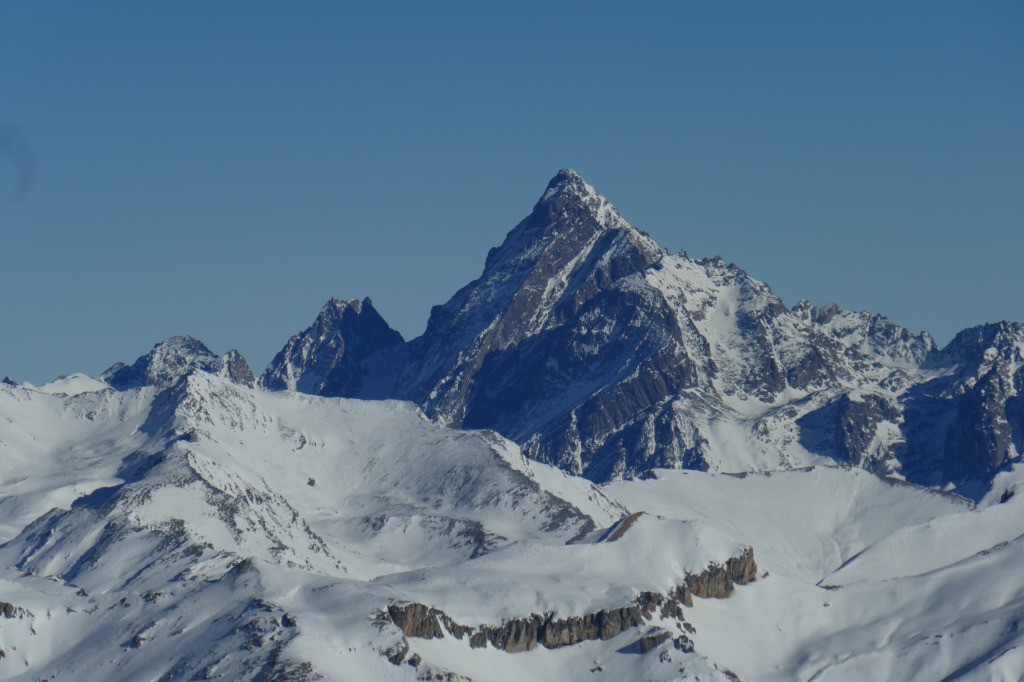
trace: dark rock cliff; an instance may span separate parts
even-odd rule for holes
[[[260,385],[271,390],[291,390],[333,397],[383,398],[391,397],[395,359],[389,354],[401,348],[404,342],[400,334],[391,328],[374,308],[370,299],[344,301],[333,297],[323,307],[314,322],[304,331],[293,336],[271,362],[260,379]]]
[[[607,640],[649,621],[655,614],[683,620],[683,606],[692,606],[694,598],[728,598],[736,587],[756,580],[757,568],[752,549],[748,548],[741,554],[726,561],[724,565],[713,564],[700,573],[688,575],[683,583],[665,594],[644,591],[632,603],[618,608],[604,609],[577,617],[556,618],[553,612],[506,620],[499,625],[468,626],[457,623],[441,609],[418,603],[392,604],[378,615],[377,622],[383,624],[390,623],[398,627],[405,637],[432,639],[449,636],[466,641],[473,648],[492,647],[510,653],[532,650],[540,646],[551,649],[567,646],[590,640]]]

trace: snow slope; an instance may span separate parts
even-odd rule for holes
[[[127,390],[47,393],[20,386],[0,385],[0,511],[5,543],[0,549],[0,677],[36,679],[415,679],[432,676],[479,680],[634,679],[854,680],[873,679],[1018,679],[1024,669],[1018,623],[1024,618],[1024,585],[1016,577],[1024,548],[1024,472],[1008,469],[980,504],[853,468],[819,467],[758,475],[659,470],[648,479],[612,482],[602,488],[525,458],[516,445],[494,433],[454,431],[430,422],[411,403],[336,399],[250,388],[214,374],[191,371],[166,383]],[[722,599],[696,599],[676,615],[660,612],[607,638],[510,654],[492,645],[476,648],[446,630],[440,639],[409,635],[380,615],[391,605],[424,604],[464,628],[493,628],[536,617],[570,621],[630,606],[644,593],[668,595],[695,574],[743,553],[752,546],[758,578]]]
[[[546,609],[573,616],[627,604],[643,589],[669,590],[691,573],[742,550],[741,545],[699,524],[649,520],[614,544],[596,540],[626,512],[591,483],[526,459],[515,445],[491,432],[457,432],[430,423],[413,405],[397,402],[365,402],[253,390],[216,375],[194,370],[169,384],[125,390],[53,395],[11,385],[0,387],[0,442],[4,451],[0,504],[8,540],[0,549],[0,560],[10,568],[0,579],[0,597],[12,615],[0,628],[0,676],[27,674],[50,679],[249,678],[262,671],[304,679],[335,670],[336,646],[327,651],[307,642],[340,635],[364,643],[340,654],[355,678],[406,679],[424,671],[390,664],[385,656],[399,632],[372,624],[373,615],[392,602],[424,601],[437,604],[472,623],[492,623]],[[670,542],[679,550],[663,557],[656,570],[635,560]],[[588,583],[571,578],[599,566]],[[705,666],[698,654],[679,654]],[[458,657],[467,644],[452,642]],[[576,655],[566,650],[559,665]]]
[[[644,509],[671,517],[698,519],[752,546],[767,575],[722,603],[711,600],[697,602],[690,616],[698,631],[693,639],[699,651],[735,671],[742,679],[763,680],[965,679],[1019,680],[1024,673],[1024,634],[1017,625],[1024,616],[1024,586],[1017,567],[1024,558],[1024,500],[1011,499],[979,509],[963,499],[884,479],[853,469],[815,468],[767,475],[725,476],[691,472],[659,472],[654,480],[614,483],[607,490],[631,509]]]
[[[54,394],[77,395],[83,393],[99,391],[109,388],[107,384],[101,380],[92,378],[82,373],[74,373],[59,378],[35,389],[41,392]],[[33,388],[30,384],[24,387]]]

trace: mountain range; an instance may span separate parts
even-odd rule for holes
[[[630,225],[575,172],[564,170],[552,179],[531,213],[487,256],[482,274],[432,311],[424,335],[406,342],[366,300],[330,299],[310,326],[290,339],[258,379],[238,351],[218,354],[193,337],[170,337],[130,364],[118,363],[96,378],[76,373],[37,387],[5,378],[0,385],[0,678],[34,680],[717,680],[1019,680],[1024,678],[1024,516],[1023,409],[1024,325],[1004,322],[963,330],[945,348],[878,315],[801,302],[791,308],[734,264],[668,252]]]
[[[563,169],[551,181],[531,213],[487,256],[482,274],[432,311],[424,334],[407,342],[389,326],[369,301],[330,300],[310,327],[292,337],[259,379],[261,387],[339,397],[404,399],[418,404],[431,419],[455,428],[492,429],[517,442],[529,457],[598,482],[642,475],[657,467],[729,472],[769,471],[838,461],[928,486],[954,486],[976,498],[1024,449],[1024,404],[1017,397],[1024,383],[1024,325],[1004,322],[965,330],[943,349],[926,333],[914,334],[882,316],[801,302],[790,309],[764,284],[719,258],[697,260],[668,252],[630,224],[576,172]]]

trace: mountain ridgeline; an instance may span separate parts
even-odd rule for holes
[[[258,380],[237,350],[220,356],[194,337],[167,338],[131,364],[117,363],[97,379],[77,372],[36,387],[3,378],[0,391],[0,678],[99,681],[114,679],[417,680],[709,680],[1018,679],[1024,667],[1024,584],[1017,578],[1024,549],[1024,400],[1024,325],[1003,322],[964,330],[945,348],[880,316],[802,302],[789,309],[765,286],[731,263],[671,254],[629,224],[576,173],[562,170],[530,213],[487,257],[482,274],[433,311],[424,335],[406,342],[366,300],[329,300],[309,327],[291,338]]]
[[[926,485],[956,484],[965,494],[981,495],[996,474],[1024,452],[1024,325],[1004,322],[965,330],[941,350],[927,333],[915,335],[882,316],[801,302],[790,309],[765,285],[721,258],[697,259],[670,253],[629,223],[576,172],[563,169],[551,181],[531,213],[488,253],[482,274],[432,310],[424,335],[407,342],[386,323],[369,301],[330,300],[310,327],[292,337],[258,380],[261,387],[335,397],[408,399],[441,425],[467,429],[492,429],[518,443],[529,457],[599,482],[641,475],[656,467],[730,472],[767,471],[839,462]],[[138,384],[147,369],[137,364],[108,372]],[[210,355],[215,371],[230,374],[238,362]]]

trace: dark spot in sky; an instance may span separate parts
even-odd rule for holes
[[[30,191],[34,178],[34,156],[27,138],[18,125],[8,122],[0,122],[0,178],[6,179],[8,173],[6,167],[13,169],[13,184],[11,188],[14,198],[22,198]]]

